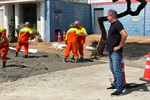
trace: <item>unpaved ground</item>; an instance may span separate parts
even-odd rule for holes
[[[111,76],[111,72],[110,74],[108,63],[104,63],[102,64],[94,65],[65,70],[38,75],[27,78],[23,78],[13,82],[7,82],[0,84],[0,100],[150,100],[150,91],[149,93],[150,88],[150,84],[143,84],[146,82],[139,80],[139,77],[141,77],[143,73],[143,69],[130,67],[126,67],[126,78],[128,83],[131,83],[142,84],[144,85],[137,87],[131,88],[124,90],[124,95],[117,97],[113,96],[113,97],[109,95],[115,90],[109,90],[105,89],[110,85],[109,79]]]
[[[21,78],[28,77],[36,75],[50,72],[67,69],[70,68],[81,67],[89,65],[99,64],[103,62],[98,61],[94,61],[89,59],[90,57],[91,51],[89,51],[85,50],[85,58],[88,60],[86,60],[82,63],[75,64],[73,63],[63,63],[62,60],[62,56],[64,52],[63,50],[59,55],[60,55],[60,58],[55,58],[56,50],[57,49],[51,48],[51,43],[40,42],[36,42],[30,41],[30,48],[34,49],[38,49],[38,53],[32,54],[30,52],[28,60],[23,57],[23,52],[21,52],[19,53],[19,57],[14,57],[15,55],[15,51],[10,50],[8,56],[7,67],[3,69],[1,67],[0,70],[0,83],[8,81],[16,81],[16,80]],[[134,67],[144,68],[145,66],[146,61],[148,52],[150,52],[150,37],[128,37],[127,43],[125,44],[124,49],[124,55],[125,65],[129,66]],[[100,36],[101,35],[95,34],[93,35],[91,35],[87,36],[87,40],[85,45],[89,45],[89,41],[93,39],[99,40]],[[107,56],[99,58],[101,60],[107,60]],[[15,47],[16,45],[16,43],[11,43],[10,45],[11,47]],[[108,53],[104,51],[104,55]],[[63,43],[65,42],[60,42]]]
[[[113,91],[106,91],[106,87],[110,84],[108,79],[111,75],[109,70],[108,63],[104,63],[100,61],[88,59],[90,58],[91,51],[85,50],[85,56],[86,60],[82,63],[77,63],[77,64],[69,62],[70,63],[62,63],[62,57],[63,51],[59,54],[61,58],[55,58],[56,49],[50,47],[52,43],[36,42],[30,42],[30,48],[34,49],[38,49],[38,53],[30,53],[28,59],[23,58],[23,52],[19,52],[19,57],[14,57],[16,52],[10,49],[8,56],[7,67],[3,69],[0,67],[0,100],[58,100],[77,100],[78,98],[81,100],[121,100],[119,99],[126,100],[146,100],[144,99],[150,100],[149,88],[148,86],[140,87],[136,89],[130,89],[125,91],[125,95],[120,98],[117,97],[115,98],[110,97],[110,93]],[[125,65],[130,67],[126,67],[126,72],[127,82],[133,82],[142,83],[139,81],[139,77],[142,77],[144,68],[145,66],[148,52],[150,52],[150,37],[128,37],[127,42],[124,47],[124,53]],[[85,45],[89,45],[89,41],[93,39],[99,39],[101,35],[87,35],[87,40]],[[98,59],[107,61],[107,56]],[[15,47],[17,43],[13,43],[9,46]],[[105,55],[108,53],[104,51]],[[78,69],[77,67],[83,67]],[[69,68],[71,70],[65,70]],[[54,72],[58,71],[58,74]],[[59,70],[64,70],[60,72]],[[65,42],[60,42],[63,43]]]
[[[86,66],[89,65],[99,64],[102,62],[98,61],[95,61],[91,59],[85,59],[84,62],[80,63],[80,62],[76,64],[71,62],[65,63],[62,61],[63,57],[60,53],[59,57],[55,56],[56,53],[49,53],[43,52],[33,53],[29,53],[29,57],[26,59],[25,60],[23,52],[19,52],[19,56],[17,57],[15,57],[15,51],[13,50],[9,50],[7,64],[6,63],[6,68],[0,68],[0,83],[8,81],[15,81],[21,78],[23,78],[37,75],[52,72],[62,70],[73,68]]]
[[[124,61],[125,65],[133,67],[144,68],[145,66],[148,52],[150,52],[150,35],[149,37],[139,36],[129,36],[125,45],[124,46]],[[52,43],[42,43],[38,42],[40,43],[31,43],[31,48],[38,48],[39,51],[48,52],[48,53],[51,52],[56,53],[56,50],[51,48],[49,48]],[[101,36],[102,35],[96,34],[92,34],[94,35],[88,35],[86,41],[85,46],[89,46],[89,41],[94,40],[92,39],[96,40],[99,40]],[[85,57],[88,58],[90,57],[91,51],[84,50],[86,51],[84,51],[85,53]],[[99,58],[101,60],[107,60],[107,56]],[[108,55],[107,54],[107,53],[104,49],[104,54]],[[62,55],[65,52],[61,52]],[[63,43],[65,42],[61,42],[59,43]]]

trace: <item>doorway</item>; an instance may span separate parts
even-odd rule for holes
[[[30,21],[31,28],[33,28],[37,29],[37,7],[36,3],[32,3],[30,4],[22,4],[21,7],[22,10],[21,15],[22,16],[21,19],[22,24],[23,24],[28,21],[29,23]]]
[[[101,31],[99,25],[98,18],[103,16],[103,8],[98,8],[94,9],[94,33],[97,34],[101,34]]]

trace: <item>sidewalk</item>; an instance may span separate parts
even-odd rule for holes
[[[130,89],[128,89],[124,91],[124,95],[117,97],[111,97],[109,94],[115,90],[107,90],[106,88],[110,86],[109,78],[113,77],[112,76],[109,69],[108,64],[109,63],[104,63],[102,64],[89,66],[64,70],[49,73],[35,76],[26,78],[23,78],[13,82],[8,82],[1,84],[0,85],[0,100],[150,100],[150,91],[149,93],[150,88],[150,84],[144,85],[136,88]],[[139,78],[143,76],[144,71],[143,69],[130,67],[125,66],[125,70],[126,78],[127,83],[135,83],[139,84],[144,83],[146,82],[139,80]]]

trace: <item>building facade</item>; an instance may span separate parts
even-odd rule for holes
[[[27,21],[29,21],[31,23],[32,27],[36,27],[36,28],[41,34],[42,39],[45,40],[45,8],[44,10],[45,6],[45,0],[3,0],[3,1],[1,0],[0,3],[1,6],[0,9],[3,22],[2,24],[1,22],[1,26],[6,28],[8,32],[6,33],[9,34],[9,25],[14,24],[15,28],[19,25],[20,25],[24,26],[22,25]]]
[[[146,0],[147,2],[147,4],[145,8],[141,10],[140,14],[138,16],[134,16],[128,15],[121,18],[118,19],[123,23],[124,27],[128,33],[129,36],[150,36],[150,9],[149,11],[150,5],[150,0]],[[107,16],[107,11],[110,9],[114,9],[119,13],[120,13],[124,12],[127,8],[127,4],[125,0],[120,0],[114,3],[112,1],[108,0],[104,0],[100,2],[96,1],[98,2],[94,2],[91,4],[92,12],[92,28],[94,31],[94,33],[101,33],[100,28],[99,30],[98,18],[103,16]],[[140,3],[138,1],[132,0],[131,0],[132,4],[131,9],[133,11],[135,11]],[[105,22],[104,23],[106,30],[107,32],[110,24],[108,21],[107,21]]]
[[[32,28],[36,28],[39,33],[40,33],[42,40],[48,42],[52,42],[57,40],[57,36],[56,33],[57,33],[59,29],[61,33],[61,36],[63,36],[63,31],[67,31],[69,28],[69,24],[75,21],[75,20],[79,20],[82,25],[87,29],[88,34],[96,33],[97,34],[101,34],[101,31],[99,27],[98,18],[104,16],[106,16],[107,12],[109,9],[113,9],[117,10],[118,13],[124,12],[126,9],[127,4],[126,4],[125,0],[120,0],[114,3],[110,0],[76,0],[72,1],[62,0],[1,0],[0,3],[0,19],[1,17],[0,25],[1,27],[5,27],[8,31],[7,30],[7,34],[9,34],[9,25],[13,23],[15,25],[15,29],[18,25],[22,25],[27,21],[31,22]],[[129,35],[130,36],[150,36],[150,9],[149,11],[150,4],[150,0],[147,0],[148,3],[147,3],[146,7],[142,10],[138,16],[132,16],[128,15],[119,19],[123,24]],[[132,0],[132,5],[131,7],[133,11],[137,8],[140,3],[136,1]],[[106,22],[104,22],[104,23],[106,30],[108,30],[110,23]],[[91,3],[91,5],[89,4],[87,3]]]
[[[74,22],[75,20],[79,20],[82,25],[86,28],[88,33],[92,33],[92,29],[90,28],[92,24],[90,23],[92,22],[91,17],[91,7],[89,4],[85,3],[68,2],[60,0],[2,0],[4,1],[0,1],[0,15],[2,19],[0,25],[8,30],[7,34],[9,34],[9,25],[13,23],[15,25],[15,29],[18,25],[22,25],[27,21],[29,21],[31,24],[32,28],[36,28],[39,33],[40,33],[42,40],[48,42],[52,42],[57,40],[57,35],[55,34],[59,29],[61,32],[61,36],[63,32],[63,31],[67,31],[69,28],[70,23]]]
[[[46,40],[51,41],[56,41],[57,37],[57,35],[55,35],[55,33],[57,30],[61,30],[61,37],[63,34],[64,29],[65,31],[69,29],[70,22],[71,23],[72,23],[76,20],[78,20],[86,29],[88,33],[88,34],[92,33],[92,28],[91,30],[92,25],[91,14],[91,6],[88,4],[79,3],[69,2],[60,1],[50,0],[46,0],[46,11],[47,9],[46,14]],[[50,34],[52,35],[49,35]]]

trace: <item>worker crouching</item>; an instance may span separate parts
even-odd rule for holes
[[[64,54],[64,61],[67,62],[67,60],[70,54],[70,51],[72,51],[74,58],[74,62],[77,63],[78,61],[78,57],[77,44],[78,46],[77,41],[78,35],[77,34],[78,30],[75,28],[73,23],[70,24],[70,28],[67,32],[66,35],[65,42],[67,46],[66,45],[66,50]]]
[[[0,28],[0,52],[2,63],[2,68],[6,67],[7,53],[8,55],[9,43],[8,38],[6,36],[6,29],[4,28]]]
[[[23,45],[24,48],[24,52],[25,58],[28,58],[28,50],[29,46],[28,41],[30,39],[34,39],[34,36],[32,30],[30,28],[30,23],[28,22],[26,22],[23,29],[20,30],[18,40],[18,44],[16,48],[16,53],[15,57],[19,56],[18,55],[18,53]]]

